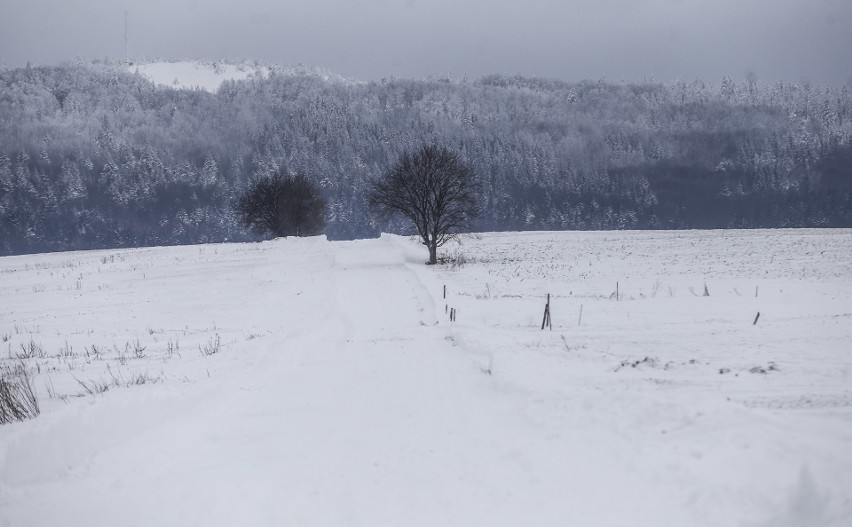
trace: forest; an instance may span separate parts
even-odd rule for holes
[[[778,227],[852,227],[852,87],[720,79],[716,84],[702,81],[617,83],[600,80],[575,83],[495,74],[472,81],[466,78],[386,79],[379,82],[358,82],[305,70],[272,68],[267,76],[223,83],[216,93],[156,85],[117,63],[95,62],[0,70],[0,255],[81,249],[184,244],[255,239],[239,223],[233,207],[252,180],[278,172],[304,175],[319,186],[328,205],[326,232],[330,240],[376,236],[381,231],[409,233],[403,221],[378,221],[365,205],[369,181],[385,173],[402,154],[432,143],[452,149],[472,168],[481,183],[479,231],[542,230],[771,228]]]

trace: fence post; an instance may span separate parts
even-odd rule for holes
[[[552,332],[551,310],[550,309],[550,295],[548,292],[547,303],[547,322],[548,326]]]
[[[545,329],[545,326],[549,326],[552,331],[552,327],[550,319],[550,295],[548,292],[547,298],[547,302],[545,306],[542,323],[541,330]]]

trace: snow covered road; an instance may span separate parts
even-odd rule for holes
[[[848,277],[825,275],[807,282],[784,282],[816,293],[841,288],[839,300],[822,304],[822,335],[799,334],[815,322],[789,322],[785,342],[798,337],[824,349],[814,362],[803,356],[800,368],[764,350],[767,358],[781,361],[781,373],[734,375],[742,358],[713,346],[745,346],[754,339],[724,317],[753,311],[736,296],[713,305],[690,296],[618,302],[577,290],[587,309],[585,333],[563,327],[544,333],[517,315],[518,306],[534,305],[558,283],[529,268],[541,264],[532,257],[518,263],[437,269],[422,266],[423,250],[405,238],[386,236],[376,240],[330,243],[321,238],[264,243],[57,254],[0,259],[1,334],[9,336],[9,356],[30,339],[50,351],[24,360],[35,365],[44,414],[35,420],[0,427],[0,525],[575,525],[848,526],[852,509],[852,415],[848,384],[852,360],[842,342],[852,333],[848,325],[829,325],[835,315],[851,312]],[[160,382],[82,394],[79,381],[122,378],[159,369]],[[759,402],[795,401],[803,392],[831,404],[791,411],[760,407]],[[470,241],[465,249],[483,262],[505,238]],[[842,259],[852,237],[845,232],[828,251]],[[450,325],[443,312],[447,302],[461,308],[460,321]],[[691,276],[688,250],[685,264],[666,275],[672,280]],[[619,367],[620,361],[641,360],[653,344],[655,361]],[[499,279],[497,274],[520,272],[539,280]],[[733,374],[720,375],[717,360],[729,359]],[[764,333],[760,341],[774,351],[781,341]],[[93,342],[116,352],[91,355]],[[542,239],[520,241],[533,253]],[[450,283],[450,300],[441,299],[442,285]],[[650,317],[659,332],[642,330]],[[689,327],[691,316],[711,321]],[[708,330],[722,336],[717,341],[702,337]],[[690,348],[690,334],[704,340]],[[650,271],[632,266],[633,277]],[[567,293],[558,300],[567,311]],[[834,367],[820,369],[828,357]]]
[[[508,525],[523,521],[532,509],[512,501],[512,488],[527,500],[523,444],[509,405],[486,390],[479,373],[455,351],[449,335],[437,329],[432,299],[388,238],[354,243],[312,245],[309,266],[315,278],[283,313],[270,304],[270,315],[279,314],[288,329],[264,338],[265,353],[259,365],[195,393],[114,401],[108,395],[49,428],[36,421],[9,448],[4,469],[3,518],[11,525],[237,525],[403,525],[468,524],[505,508],[515,516],[502,518]],[[45,449],[66,446],[71,452],[33,479],[29,474],[42,462],[30,441],[39,441]],[[113,431],[128,426],[127,434]],[[114,442],[98,439],[117,436]]]

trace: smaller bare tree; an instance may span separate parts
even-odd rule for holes
[[[415,153],[405,153],[384,177],[372,181],[367,201],[373,210],[384,216],[399,214],[411,220],[419,236],[429,252],[428,264],[437,264],[437,249],[461,232],[470,230],[470,221],[480,213],[476,200],[479,190],[479,185],[470,167],[463,163],[455,153],[445,148],[433,145],[423,147]]]
[[[326,203],[317,186],[303,175],[288,176],[279,172],[267,177],[257,179],[237,201],[236,211],[241,222],[244,226],[261,235],[284,236],[309,236],[321,233],[325,223],[325,211]]]

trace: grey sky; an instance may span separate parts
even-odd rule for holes
[[[604,77],[609,80],[638,80],[649,76],[661,80],[702,78],[715,83],[725,74],[740,79],[751,73],[764,81],[785,80],[839,84],[852,81],[852,0],[290,0],[0,0],[0,62],[12,67],[100,57],[121,58],[124,54],[123,11],[130,12],[130,58],[254,58],[282,64],[304,63],[363,80],[387,77],[422,77],[434,74],[477,77],[489,73],[515,73],[573,80]]]

